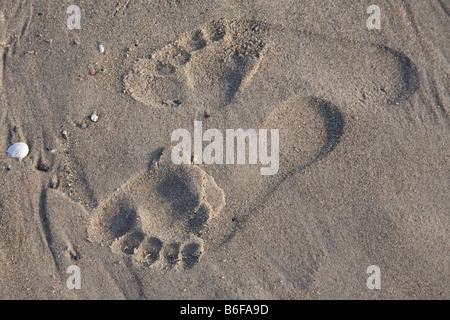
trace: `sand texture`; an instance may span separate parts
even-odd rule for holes
[[[369,1],[174,0],[62,1],[0,0],[0,154],[0,299],[450,299],[450,37],[450,2],[443,0],[380,0],[381,30],[367,29]],[[178,129],[194,130],[194,121],[201,121],[203,130],[250,129],[279,130],[279,172],[262,176],[259,164],[214,164],[201,163],[173,164],[171,133]],[[27,142],[30,152],[21,162],[6,155],[7,148],[15,142]],[[67,28],[67,8],[74,3],[81,8],[81,30]],[[81,269],[81,290],[67,288],[67,268],[73,264]],[[370,290],[366,285],[370,265],[381,267],[381,289]]]

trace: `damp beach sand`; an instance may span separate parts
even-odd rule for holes
[[[450,5],[444,1],[377,1],[381,11],[381,29],[369,30],[366,25],[368,1],[227,0],[79,1],[81,28],[68,28],[68,5],[52,1],[0,0],[0,172],[0,299],[449,299],[450,161],[450,92]],[[275,174],[260,175],[261,164],[239,164],[173,163],[171,134],[180,128],[192,132],[193,124],[201,121],[204,132],[210,129],[225,133],[227,129],[279,130],[279,166]],[[78,266],[82,276],[81,290],[67,288],[68,267]],[[379,266],[382,289],[367,288],[368,266]],[[29,146],[20,162],[6,152],[17,141]]]

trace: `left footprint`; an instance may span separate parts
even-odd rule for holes
[[[89,225],[88,230],[90,239],[109,246],[114,253],[123,254],[131,258],[134,265],[145,268],[155,265],[165,268],[182,267],[188,270],[196,265],[204,252],[204,243],[202,237],[202,233],[210,220],[220,213],[225,203],[225,197],[223,192],[217,185],[211,176],[195,165],[175,166],[165,156],[158,164],[132,178],[107,200],[102,203],[95,211]]]

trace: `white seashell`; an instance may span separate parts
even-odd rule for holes
[[[98,46],[98,49],[100,53],[104,53],[105,49],[104,48],[100,43]]]
[[[29,152],[29,148],[27,144],[22,142],[18,142],[9,147],[7,151],[7,154],[12,157],[15,158],[19,159],[20,161],[25,157],[27,156]]]
[[[90,116],[90,120],[93,122],[97,122],[99,117],[98,116],[98,115],[94,113]]]

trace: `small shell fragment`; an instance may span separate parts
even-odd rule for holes
[[[7,153],[10,157],[16,158],[20,161],[27,156],[29,152],[29,148],[27,144],[22,142],[19,142],[12,145],[8,148]]]
[[[97,122],[99,118],[97,114],[95,113],[94,113],[90,116],[90,120],[93,122]]]
[[[104,53],[105,51],[104,47],[100,44],[98,45],[98,49],[100,53]]]

